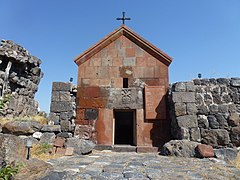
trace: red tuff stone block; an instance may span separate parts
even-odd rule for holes
[[[77,115],[78,119],[84,119],[84,115],[85,109],[77,109]]]
[[[65,142],[65,138],[59,137],[57,137],[54,142],[54,146],[57,147],[63,147]]]
[[[85,97],[99,97],[100,95],[100,88],[98,87],[88,87],[86,88],[85,89]]]
[[[196,152],[197,151],[199,156],[202,157],[208,158],[209,157],[214,157],[214,151],[212,146],[203,144],[198,144],[196,148]]]
[[[119,67],[112,67],[110,68],[109,69],[109,73],[111,76],[112,77],[119,77]]]
[[[97,98],[80,98],[82,97],[79,98],[80,104],[80,108],[101,108],[106,106],[108,101],[108,99],[103,97]]]
[[[135,57],[135,48],[126,48],[126,56],[129,57]]]
[[[94,58],[93,61],[93,66],[101,66],[101,58]]]
[[[120,57],[116,58],[113,58],[113,66],[119,67],[123,65],[123,61],[122,58],[118,58]]]
[[[56,150],[56,154],[59,154],[64,155],[66,151],[66,149],[62,148],[57,148]]]
[[[65,156],[72,156],[74,152],[74,148],[72,147],[67,147],[65,151]]]
[[[145,67],[147,64],[147,58],[141,57],[137,57],[137,66]]]
[[[89,125],[90,121],[89,123],[89,120],[78,119],[78,116],[76,121],[75,119],[75,124],[82,125]]]

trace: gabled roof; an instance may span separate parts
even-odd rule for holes
[[[89,59],[101,50],[107,46],[118,38],[122,35],[123,35],[136,44],[143,49],[162,62],[167,65],[170,65],[171,61],[172,63],[172,58],[155,46],[140,36],[136,33],[131,30],[131,29],[124,25],[123,25],[108,35],[93,46],[88,49],[84,52],[75,58],[74,62],[78,64],[79,65],[83,63],[87,60]]]

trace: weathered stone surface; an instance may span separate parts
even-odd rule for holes
[[[206,144],[213,146],[213,147],[224,146],[228,145],[230,143],[230,139],[229,134],[227,130],[220,129],[216,129],[208,130],[202,129],[201,131],[202,141],[205,145]]]
[[[71,111],[73,110],[72,105],[72,103],[70,102],[51,102],[50,111],[53,112],[66,112]]]
[[[177,117],[177,122],[179,127],[184,127],[189,128],[198,127],[197,116],[195,115],[184,115],[186,116],[181,116]]]
[[[215,154],[215,156],[219,159],[223,160],[230,163],[236,160],[238,152],[239,151],[235,148],[236,149],[232,148],[223,148],[219,149],[216,149],[214,150]]]
[[[195,87],[193,82],[185,82],[186,87],[186,91],[189,92],[195,92]]]
[[[209,126],[208,117],[204,115],[198,115],[197,117],[198,123],[198,127],[201,128],[208,129]]]
[[[209,115],[208,118],[209,126],[213,129],[218,129],[219,128],[219,124],[215,116],[213,115]]]
[[[240,78],[231,78],[231,81],[230,82],[232,86],[236,87],[240,87]]]
[[[65,156],[72,156],[74,152],[74,148],[72,147],[68,147],[67,149],[66,147]]]
[[[174,104],[175,110],[176,117],[177,116],[181,116],[186,115],[187,111],[186,113],[186,104],[184,103],[176,103]]]
[[[239,114],[235,113],[232,113],[229,117],[228,122],[229,125],[233,127],[238,126],[239,126],[240,120]]]
[[[222,129],[227,129],[228,128],[228,124],[226,119],[225,118],[222,114],[216,114],[216,118],[219,124],[219,127]]]
[[[180,102],[186,102],[184,103],[190,102],[194,103],[195,101],[195,93],[193,92],[173,92],[172,94],[173,102],[178,102],[182,103]]]
[[[62,132],[57,134],[58,137],[69,138],[73,136],[71,133],[66,132]]]
[[[190,128],[189,133],[190,131],[190,138],[191,136],[190,140],[193,141],[200,142],[201,140],[201,138],[200,129],[197,127],[193,128]]]
[[[90,139],[92,135],[92,127],[89,125],[76,125],[74,133],[74,137],[77,137],[83,139]]]
[[[57,136],[55,140],[54,141],[54,146],[57,147],[63,147],[65,142],[65,138],[64,138]]]
[[[218,113],[228,113],[228,105],[226,104],[222,104],[218,106]]]
[[[12,122],[5,123],[3,127],[3,131],[4,133],[8,133],[18,135],[27,135],[32,134],[36,131],[40,130],[41,126],[40,123],[28,121],[24,122],[18,121],[10,121]]]
[[[180,83],[175,83],[173,86],[174,91],[177,92],[186,92],[186,84],[183,82],[178,82]]]
[[[183,157],[194,157],[195,155],[195,149],[199,143],[186,140],[171,140],[170,142],[166,143],[163,147],[163,154],[166,155],[176,156]]]
[[[72,85],[72,83],[66,82],[53,82],[52,85],[52,90],[55,91],[71,91]]]
[[[51,100],[53,102],[59,102],[60,101],[59,92],[60,91],[52,91]]]
[[[198,111],[195,103],[188,103],[186,104],[187,114],[190,115],[195,115],[197,112]]]
[[[180,132],[177,138],[179,139],[183,139],[190,140],[190,133],[188,128],[180,127]]]
[[[59,116],[58,116],[54,113],[49,113],[49,114],[48,118],[49,122],[53,122],[54,125],[59,125],[60,120],[59,122]]]
[[[37,159],[32,159],[28,160],[24,160],[23,162],[24,166],[22,167],[21,167],[20,171],[14,178],[14,179],[19,180],[27,179],[30,180],[34,180],[39,179],[44,176],[47,171],[52,170],[52,166],[48,163]]]
[[[200,115],[208,115],[209,111],[209,110],[208,106],[202,105],[198,106],[197,107],[198,111],[197,114]]]
[[[74,149],[74,153],[78,154],[79,155],[83,154],[87,154],[91,153],[95,146],[95,145],[92,141],[81,139],[78,138],[78,137],[74,137],[72,138],[68,138],[65,144],[65,147],[73,147]]]
[[[197,156],[204,158],[214,157],[214,150],[212,146],[203,144],[198,144],[196,148]]]
[[[45,132],[45,134],[44,132],[40,139],[39,143],[42,143],[53,144],[55,140],[55,136],[56,137],[54,133]]]
[[[4,160],[9,163],[10,163],[17,160],[25,159],[26,157],[26,145],[24,140],[16,136],[7,134],[0,134],[0,160]]]
[[[209,110],[210,114],[214,114],[218,113],[218,105],[216,104],[212,104],[209,106]]]
[[[236,147],[240,146],[240,126],[236,126],[238,127],[233,127],[230,133],[231,140],[233,145],[237,146]]]
[[[60,123],[61,129],[61,131],[66,132],[71,130],[71,125],[70,121],[66,120],[62,120]]]
[[[64,102],[65,101],[70,102],[68,101],[72,101],[71,100],[70,92],[68,92],[60,91],[59,94],[60,101]]]
[[[230,81],[230,79],[226,78],[219,78],[218,77],[217,82],[221,84],[229,85]]]
[[[142,88],[124,88],[126,89],[118,88],[109,88],[110,92],[109,99],[107,104],[107,108],[112,109],[142,109],[143,107],[143,93]]]
[[[57,132],[55,133],[61,132],[61,126],[59,125],[43,125],[43,127],[41,129],[42,132]]]

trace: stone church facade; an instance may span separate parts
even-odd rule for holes
[[[169,81],[168,76],[168,67],[173,59],[124,25],[122,25],[96,44],[78,56],[74,61],[78,66],[77,103],[76,127],[75,132],[81,138],[91,139],[99,145],[111,146],[118,145],[127,145],[136,146],[137,151],[156,150],[170,139],[170,121],[167,106],[167,95]]]

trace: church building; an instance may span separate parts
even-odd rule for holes
[[[156,151],[166,142],[170,140],[170,122],[167,105],[167,94],[169,82],[168,72],[168,68],[172,60],[172,58],[123,24],[123,25],[105,37],[97,43],[75,58],[75,62],[78,66],[77,116],[76,120],[77,128],[75,131],[80,138],[91,139],[100,146],[112,147],[117,146],[124,146],[128,145],[136,148],[136,152]]]

